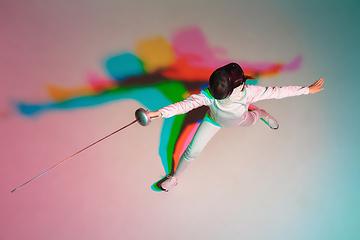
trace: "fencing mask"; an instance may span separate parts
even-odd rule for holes
[[[244,73],[241,67],[236,63],[231,63],[215,70],[210,77],[209,82],[209,89],[211,94],[214,98],[219,100],[224,99],[230,96],[234,89],[244,83],[245,81]]]

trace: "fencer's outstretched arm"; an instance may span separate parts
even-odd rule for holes
[[[324,90],[324,88],[321,88],[324,82],[324,78],[320,78],[320,79],[316,81],[316,82],[309,86],[309,93],[312,94],[316,93],[320,91]]]
[[[269,98],[274,98],[274,96],[278,97],[281,95],[278,86],[276,91],[269,88],[268,91],[264,90],[266,88],[262,87],[259,87],[258,85],[257,89],[253,89],[256,91],[261,92],[261,94],[254,94],[256,95],[252,102],[255,102],[264,99]],[[314,94],[325,89],[321,87],[323,86],[324,80],[325,79],[321,78],[308,87],[309,91],[308,93],[313,94]],[[195,101],[199,96],[195,95],[192,95],[191,97],[185,100],[185,101],[189,101],[193,104],[191,108],[195,108],[201,105],[209,105],[199,100]],[[162,113],[158,110],[159,111],[148,111],[150,117],[153,119],[161,118],[162,117]],[[290,88],[294,88],[294,92],[301,88],[299,87],[287,87]],[[263,91],[266,91],[266,93],[270,94],[270,97],[265,94],[263,94]],[[281,97],[286,97],[286,93],[285,95]],[[271,94],[275,95],[271,97]]]

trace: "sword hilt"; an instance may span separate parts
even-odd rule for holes
[[[149,125],[151,121],[151,118],[147,110],[143,109],[144,108],[140,108],[136,110],[135,113],[136,120],[138,121],[140,125],[145,126]]]

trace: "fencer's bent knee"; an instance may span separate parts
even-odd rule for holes
[[[184,156],[187,161],[191,161],[195,159],[195,158],[199,156],[203,148],[199,149],[200,148],[194,148],[191,143],[187,148],[184,153]]]
[[[194,160],[197,156],[199,156],[202,151],[208,142],[221,127],[217,126],[212,123],[208,121],[203,120],[195,134],[191,142],[186,149],[183,155],[186,160],[190,161]]]

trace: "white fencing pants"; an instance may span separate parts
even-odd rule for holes
[[[197,130],[191,142],[185,151],[180,159],[174,175],[177,179],[181,174],[188,166],[191,162],[193,160],[198,156],[206,145],[210,140],[222,127],[216,123],[210,118],[207,113]],[[259,109],[255,109],[247,112],[245,119],[239,126],[249,126],[254,124],[261,118],[266,116],[266,113]]]

